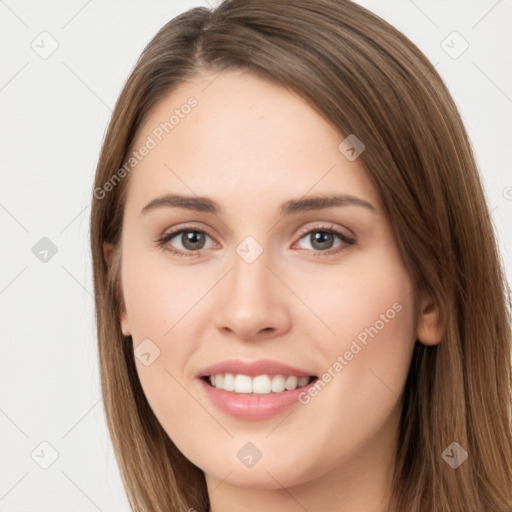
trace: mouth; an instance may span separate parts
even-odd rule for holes
[[[318,378],[315,376],[302,376],[274,374],[275,375],[264,374],[253,377],[244,374],[222,373],[203,377],[201,378],[210,386],[217,389],[239,394],[248,394],[265,395],[279,393],[286,391],[293,391],[309,385],[312,381]]]
[[[239,419],[248,420],[262,420],[276,415],[290,407],[298,404],[300,395],[308,390],[319,378],[310,371],[294,367],[274,361],[267,360],[251,361],[231,360],[216,364],[202,370],[197,376],[203,391],[210,401],[221,411]]]

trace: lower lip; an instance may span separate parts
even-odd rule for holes
[[[295,404],[299,403],[298,398],[300,394],[308,391],[310,387],[314,385],[316,379],[311,382],[307,385],[291,391],[285,391],[277,393],[263,394],[241,394],[218,389],[210,385],[202,379],[199,379],[201,385],[213,403],[224,412],[238,418],[249,420],[262,420],[276,415]]]

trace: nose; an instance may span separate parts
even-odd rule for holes
[[[236,254],[233,260],[233,267],[218,286],[218,292],[215,301],[215,325],[221,331],[246,341],[252,341],[273,338],[283,334],[289,330],[291,325],[290,311],[286,304],[291,294],[284,284],[276,275],[276,270],[269,267],[265,252],[255,261],[250,264]]]

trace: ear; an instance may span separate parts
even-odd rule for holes
[[[103,245],[103,253],[105,261],[107,265],[107,267],[110,267],[112,263],[112,259],[114,254],[114,246],[113,244],[108,242],[104,242]]]
[[[439,307],[431,297],[425,294],[420,297],[419,314],[417,324],[417,332],[416,336],[419,342],[425,345],[430,346],[435,345],[441,342],[444,336],[444,327],[441,322]]]
[[[119,287],[119,283],[116,283],[116,293],[118,302],[120,307],[121,315],[120,321],[121,327],[122,332],[124,336],[130,336],[131,332],[129,328],[127,314],[126,309],[123,298],[122,293]],[[115,248],[113,244],[109,242],[104,242],[103,247],[103,252],[104,258],[108,268],[112,265],[115,255]]]

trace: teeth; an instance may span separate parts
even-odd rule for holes
[[[236,375],[235,380],[235,387],[234,391],[238,393],[252,393],[252,391],[253,383],[251,378],[247,376],[243,375]]]
[[[272,392],[281,392],[285,390],[285,386],[286,380],[283,376],[279,375],[277,375],[272,379],[271,388]]]
[[[298,377],[297,387],[302,387],[308,384],[310,379],[308,378],[310,377],[300,377],[299,379]]]
[[[223,389],[227,391],[235,391],[235,377],[234,375],[230,373],[226,373],[224,377],[224,384]]]
[[[260,394],[269,394],[271,391],[271,378],[267,375],[262,375],[254,378],[252,384],[252,389],[253,393]]]
[[[293,376],[289,376],[286,380],[286,382],[285,386],[287,390],[293,390],[297,388],[297,381],[298,381],[297,377]]]
[[[270,394],[271,392],[278,393],[287,390],[291,391],[304,386],[310,382],[310,377],[285,376],[279,375],[272,376],[266,375],[260,375],[253,378],[245,375],[227,373],[209,376],[209,381],[212,386],[222,390],[239,393]]]

